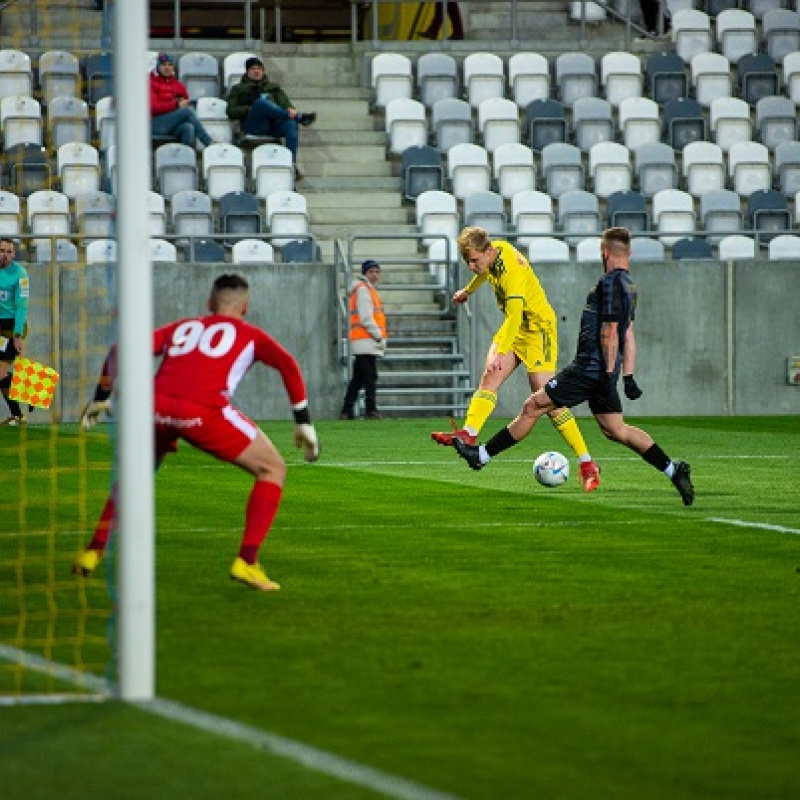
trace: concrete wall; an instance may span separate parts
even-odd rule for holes
[[[636,326],[638,351],[635,375],[645,395],[634,403],[624,400],[627,412],[638,416],[655,415],[800,414],[800,388],[786,383],[786,358],[800,353],[800,264],[793,262],[740,262],[733,264],[708,261],[663,263],[642,263],[631,270],[639,292]],[[559,319],[559,368],[567,364],[574,356],[580,317],[588,293],[599,277],[601,268],[598,264],[540,264],[535,268]],[[469,300],[477,329],[476,359],[479,366],[502,319],[490,287],[485,286]],[[529,392],[525,374],[519,370],[500,391],[497,416],[514,416]],[[470,275],[462,268],[461,285],[465,285]],[[582,405],[575,413],[586,415],[589,409]]]
[[[636,264],[632,273],[640,291],[637,321],[638,359],[635,374],[645,394],[635,404],[625,400],[627,412],[636,415],[800,414],[800,386],[786,385],[786,357],[800,354],[800,264],[792,262],[685,262]],[[338,413],[343,391],[336,346],[336,311],[333,267],[319,264],[211,265],[155,264],[155,325],[204,312],[210,284],[217,275],[236,269],[251,282],[252,301],[248,319],[270,332],[295,355],[306,375],[314,418],[332,418]],[[88,399],[114,331],[110,299],[113,295],[113,270],[100,266],[62,266],[56,299],[51,302],[51,284],[45,267],[32,267],[29,356],[57,367],[62,375],[59,410],[64,420],[74,420]],[[580,315],[588,292],[600,276],[600,264],[543,264],[535,268],[559,317],[559,367],[568,363],[574,354]],[[257,420],[290,418],[286,397],[277,372],[254,368],[237,391],[237,404]],[[476,328],[475,360],[481,367],[491,338],[503,320],[488,285],[469,300]],[[514,416],[528,393],[524,372],[518,371],[501,390],[497,416]],[[462,267],[462,286],[468,281],[468,272]],[[467,315],[459,310],[463,331]],[[583,406],[576,413],[589,413]]]

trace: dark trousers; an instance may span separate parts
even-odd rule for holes
[[[457,2],[447,2],[447,12],[452,28],[452,34],[455,39],[464,39],[464,29],[459,7]],[[437,2],[434,11],[434,17],[431,24],[426,33],[431,38],[436,38],[443,22],[443,10],[442,3]]]
[[[348,385],[342,407],[342,413],[350,415],[353,411],[360,389],[364,388],[366,397],[366,413],[377,411],[376,400],[376,388],[378,376],[377,367],[377,356],[371,355],[356,355],[354,358],[353,375]]]

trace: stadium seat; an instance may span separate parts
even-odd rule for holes
[[[528,141],[533,151],[540,152],[549,144],[560,142],[567,143],[568,133],[565,105],[559,101],[552,99],[537,99],[528,104],[525,110]]]
[[[177,72],[179,80],[184,84],[191,99],[196,100],[203,98],[219,98],[221,94],[219,67],[216,57],[208,53],[200,52],[191,52],[180,55]]]
[[[558,220],[567,243],[575,247],[580,239],[598,234],[601,229],[601,223],[598,198],[592,193],[580,190],[563,192],[558,200]]]
[[[756,243],[753,238],[739,234],[722,237],[718,245],[718,256],[720,260],[754,259],[756,256]]]
[[[769,189],[762,191],[757,191],[750,194],[747,200],[747,207],[748,221],[752,230],[756,231],[756,239],[759,245],[766,246],[775,236],[791,231],[791,216],[787,199],[782,193]]]
[[[159,191],[166,199],[170,199],[177,191],[198,190],[198,179],[197,160],[195,151],[185,145],[177,143],[167,143],[157,147],[155,151],[155,167]]]
[[[681,238],[673,244],[672,251],[672,256],[673,260],[682,260],[686,259],[699,260],[713,259],[713,250],[712,246],[705,238],[695,237]]]
[[[116,131],[116,111],[113,96],[109,96],[99,99],[95,106],[95,128],[98,144],[98,148],[101,152],[105,152],[111,145],[115,143]]]
[[[551,89],[551,81],[548,61],[543,55],[531,52],[516,52],[508,58],[508,81],[512,98],[519,108],[524,109],[534,100],[550,98]]]
[[[213,233],[214,223],[211,198],[207,194],[197,191],[184,191],[174,194],[171,199],[170,208],[171,220],[173,233],[179,237],[208,237]],[[181,245],[186,244],[186,239],[181,239],[175,243]]]
[[[457,144],[474,143],[474,131],[471,108],[466,101],[456,98],[444,98],[435,102],[431,110],[431,123],[435,145],[440,152],[447,153],[452,146]]]
[[[638,192],[632,191],[620,191],[609,195],[606,202],[607,215],[609,227],[625,227],[633,233],[649,231],[649,217],[644,196]]]
[[[688,65],[696,54],[712,51],[712,36],[710,18],[705,12],[691,9],[677,11],[671,15],[672,37],[676,52]]]
[[[78,252],[76,245],[68,239],[62,239],[52,240],[48,239],[36,242],[35,247],[35,262],[40,265],[50,263],[54,261],[60,263],[79,263]]]
[[[771,261],[776,260],[785,260],[800,261],[800,236],[788,234],[785,234],[776,236],[769,241],[768,248],[768,256]]]
[[[582,163],[581,152],[576,146],[569,144],[556,142],[544,147],[541,154],[542,171],[544,176],[547,193],[556,200],[565,192],[570,191],[583,190],[585,185],[584,169]]]
[[[264,200],[273,191],[293,191],[295,184],[295,174],[292,154],[285,146],[273,143],[258,145],[250,153],[251,167],[251,173],[256,195]]]
[[[519,143],[521,139],[518,107],[513,101],[500,97],[483,99],[478,108],[478,127],[481,134],[484,148],[491,154],[498,146],[508,143]]]
[[[463,60],[463,79],[467,102],[474,109],[478,109],[483,101],[489,98],[504,97],[505,89],[505,77],[503,61],[497,54],[486,52],[471,52]]]
[[[529,234],[552,234],[554,230],[554,218],[552,198],[543,192],[533,190],[515,193],[511,199],[511,220],[516,232],[516,242],[521,246],[531,245],[537,237]]]
[[[448,277],[451,273],[455,274],[459,260],[459,255],[456,242],[452,240],[437,239],[431,243],[427,250],[428,265],[429,273],[435,279],[437,289],[446,290],[449,285]]]
[[[229,236],[248,238],[260,235],[262,228],[262,222],[260,202],[258,196],[242,191],[234,191],[224,195],[220,198],[218,212],[221,232]],[[277,192],[273,194],[294,196],[295,192]],[[231,239],[226,239],[227,244],[231,243]],[[287,208],[291,204],[287,202]]]
[[[800,105],[800,50],[787,54],[784,58],[782,66],[784,83],[788,97],[797,105]]]
[[[220,94],[227,94],[231,87],[240,81],[245,72],[245,64],[248,59],[252,57],[260,58],[259,54],[250,52],[240,51],[235,51],[226,55],[223,59],[222,69],[223,79],[223,86]]]
[[[715,20],[716,36],[720,52],[733,64],[738,64],[740,58],[744,55],[758,52],[758,41],[755,17],[748,11],[736,8],[732,8],[720,11]]]
[[[421,193],[416,199],[415,206],[416,223],[420,233],[427,236],[443,237],[455,241],[459,235],[460,223],[456,198],[450,193],[435,190]],[[429,246],[438,239],[432,238],[422,239],[423,246]]]
[[[18,144],[35,144],[41,146],[43,142],[42,119],[40,104],[34,98],[26,96],[5,96],[0,101],[0,124],[2,128],[3,146],[6,150]]]
[[[670,145],[659,142],[643,144],[637,148],[634,154],[636,174],[640,192],[649,199],[661,190],[677,188],[678,180],[675,152]]]
[[[75,199],[75,220],[82,239],[84,243],[94,239],[108,239],[114,237],[116,230],[116,198],[111,194],[100,191],[81,193]]]
[[[459,94],[459,87],[458,68],[455,59],[449,53],[432,52],[422,54],[417,61],[416,67],[417,77],[417,85],[421,102],[428,108],[432,108],[437,101],[444,98],[456,98]]]
[[[373,93],[373,104],[375,108],[384,109],[392,99],[411,99],[413,92],[413,82],[411,61],[408,57],[399,53],[379,53],[373,57],[371,64],[371,85]]]
[[[79,142],[71,142],[60,146],[57,151],[57,168],[62,192],[73,200],[81,193],[100,191],[101,175],[99,153],[92,145]]]
[[[21,211],[20,198],[14,193],[4,190],[0,190],[0,237],[4,237],[17,238],[22,232],[20,215]]]
[[[765,14],[770,10],[783,8],[785,4],[785,0],[748,0],[747,4],[751,12],[757,20],[762,21]]]
[[[705,108],[709,108],[713,100],[719,97],[726,97],[732,95],[732,77],[731,64],[726,57],[718,53],[709,52],[696,54],[690,62],[690,72],[696,100]]]
[[[710,142],[701,141],[688,143],[684,148],[682,156],[682,171],[686,189],[694,198],[699,198],[706,192],[724,189],[726,184],[726,169],[722,149],[717,145]]]
[[[463,206],[464,225],[480,227],[487,231],[491,237],[505,236],[507,224],[503,199],[500,195],[490,191],[472,193],[465,198]]]
[[[741,201],[739,195],[733,191],[724,189],[704,193],[700,197],[700,217],[705,231],[716,234],[708,237],[711,244],[717,244],[725,236],[738,233],[742,230],[742,222]]]
[[[48,141],[51,149],[56,150],[62,145],[67,143],[76,142],[88,144],[91,140],[89,113],[88,104],[83,100],[77,97],[60,96],[52,99],[47,108],[47,119]]]
[[[664,107],[664,119],[667,135],[667,142],[677,151],[681,151],[688,142],[706,140],[706,123],[701,105],[697,100],[689,98],[681,98],[667,102]]]
[[[728,154],[728,169],[731,182],[731,188],[744,198],[758,191],[763,191],[771,187],[772,171],[768,151],[765,145],[755,142],[737,142],[732,145]]]
[[[245,190],[246,174],[243,151],[237,146],[230,144],[212,144],[204,149],[202,155],[202,169],[206,190],[213,200],[218,200],[223,196],[231,192],[241,192]]]
[[[61,50],[50,50],[43,53],[39,58],[38,67],[39,80],[42,102],[47,106],[53,98],[62,96],[75,97],[80,97],[82,92],[79,59],[72,53]]]
[[[601,4],[593,2],[584,2],[581,0],[571,0],[568,5],[569,16],[571,21],[576,22],[596,23],[604,21],[607,16],[606,8]]]
[[[629,52],[615,51],[606,53],[600,59],[601,82],[604,89],[605,97],[613,107],[618,108],[623,99],[642,96],[643,84],[642,66],[639,57]]]
[[[272,243],[274,247],[283,248],[289,241],[309,234],[309,221],[306,198],[295,192],[274,192],[268,196],[266,203],[266,215],[268,227],[273,236]]]
[[[403,189],[403,195],[406,200],[415,200],[422,192],[442,190],[444,186],[444,171],[440,153],[436,148],[426,145],[408,147],[403,153],[401,159],[401,173]]]
[[[753,53],[744,55],[739,60],[737,70],[737,78],[740,96],[750,105],[754,105],[763,97],[779,95],[779,79],[776,65],[772,57],[764,53]]]
[[[175,246],[170,242],[164,239],[154,238],[150,238],[150,260],[154,262],[177,263],[177,251]]]
[[[615,129],[611,103],[603,98],[591,97],[585,97],[575,101],[572,111],[572,120],[575,133],[575,142],[582,151],[587,152],[596,144],[600,142],[613,142],[615,137]]]
[[[563,240],[552,237],[538,237],[528,246],[528,257],[531,263],[570,262],[570,253],[568,244]]]
[[[634,153],[640,145],[661,141],[661,133],[662,127],[658,104],[653,100],[643,97],[633,97],[623,99],[619,106],[619,126],[625,146]]]
[[[794,197],[800,189],[800,142],[796,141],[782,142],[776,146],[774,156],[774,171],[778,181],[778,188],[787,197]]]
[[[117,243],[115,239],[97,239],[87,243],[85,252],[86,264],[93,264],[115,262],[117,259]]]
[[[483,147],[473,144],[461,144],[451,147],[447,154],[447,168],[452,194],[459,200],[463,200],[467,195],[479,191],[489,191],[491,184],[491,176],[488,153]]]
[[[672,100],[689,97],[689,78],[684,60],[676,53],[658,53],[649,57],[646,66],[647,81],[649,87],[648,96],[661,106]]]
[[[217,241],[210,239],[204,239],[190,238],[186,250],[186,260],[195,263],[225,263],[225,247]]]
[[[763,97],[756,104],[756,124],[760,141],[773,151],[779,143],[796,141],[798,137],[797,111],[793,101],[785,97],[775,96],[777,97]]]
[[[579,263],[598,263],[602,262],[601,245],[602,241],[600,237],[587,237],[577,242],[576,249],[576,261]]]
[[[148,191],[148,217],[149,231],[151,238],[163,238],[166,234],[166,209],[165,198],[160,194],[154,191]]]
[[[33,75],[30,56],[20,50],[12,49],[1,49],[0,54],[0,97],[18,96],[33,97]]]
[[[283,263],[313,263],[321,261],[321,247],[311,239],[289,240],[282,248],[281,255]]]
[[[635,263],[650,261],[651,262],[662,262],[666,259],[664,246],[658,239],[641,237],[634,236],[631,240],[631,260]]]
[[[497,147],[492,156],[493,174],[499,194],[506,199],[510,199],[517,193],[536,189],[536,171],[533,152],[529,147],[519,143],[507,143]]]
[[[738,141],[750,141],[752,136],[752,126],[749,106],[743,99],[732,97],[720,97],[712,101],[710,108],[710,124],[714,140],[726,154],[731,146]]]
[[[91,107],[95,106],[98,100],[104,97],[113,95],[113,70],[112,57],[110,53],[100,53],[87,56],[84,63],[84,73],[86,77],[86,100]]]
[[[593,184],[594,194],[601,198],[607,198],[611,193],[630,191],[632,184],[632,169],[630,152],[624,145],[614,142],[600,142],[592,146],[589,155],[590,172]]]
[[[32,192],[49,189],[52,184],[48,155],[46,149],[40,145],[29,143],[22,143],[4,148],[1,154],[3,186],[12,191],[20,197],[28,197]]]
[[[800,51],[800,12],[781,8],[768,11],[764,15],[762,21],[763,36],[765,44],[765,50],[778,64],[790,53]]]
[[[218,143],[232,144],[234,132],[232,122],[227,116],[227,101],[218,97],[207,96],[198,98],[196,106],[196,116],[213,140]]]
[[[654,227],[660,234],[659,239],[665,245],[670,247],[681,238],[694,232],[695,226],[695,216],[692,196],[680,190],[664,190],[655,194],[652,199],[652,210]]]
[[[396,98],[389,101],[385,108],[385,128],[387,135],[387,152],[391,155],[400,155],[409,147],[426,145],[428,140],[428,130],[424,104],[418,101],[408,98]]]
[[[232,263],[237,264],[260,263],[272,263],[274,260],[274,250],[271,244],[260,239],[242,239],[233,243],[232,252]]]
[[[39,235],[54,236],[67,236],[70,232],[70,213],[69,198],[62,193],[52,190],[43,190],[31,193],[27,199],[27,221],[28,229],[33,236]]]
[[[598,78],[594,59],[586,53],[580,52],[568,52],[557,55],[555,63],[555,76],[561,102],[570,109],[576,100],[582,97],[597,96]]]

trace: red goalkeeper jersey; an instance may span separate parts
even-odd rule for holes
[[[204,406],[221,407],[228,405],[239,382],[254,362],[262,362],[280,373],[292,406],[303,408],[307,399],[302,374],[294,357],[274,339],[262,330],[241,319],[228,316],[211,314],[207,316],[177,321],[154,331],[153,354],[163,358],[155,378],[155,392],[162,395],[183,398]]]

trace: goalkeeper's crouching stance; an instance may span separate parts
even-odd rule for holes
[[[271,527],[279,507],[286,477],[286,461],[259,427],[230,403],[233,392],[246,371],[258,360],[281,373],[295,420],[294,443],[303,450],[305,461],[317,461],[321,449],[310,415],[304,380],[296,360],[274,338],[244,320],[249,301],[249,285],[241,275],[227,274],[215,279],[208,303],[210,314],[174,322],[154,331],[153,354],[162,358],[154,384],[156,468],[182,439],[219,459],[236,465],[253,475],[255,482],[246,507],[244,532],[239,552],[231,568],[230,577],[260,591],[277,591],[281,586],[268,578],[258,561],[258,552]],[[89,546],[74,560],[73,573],[90,576],[101,559],[116,523],[116,486],[108,498]],[[115,376],[116,350],[112,347],[93,398],[83,411],[80,424],[89,430],[109,411]]]

